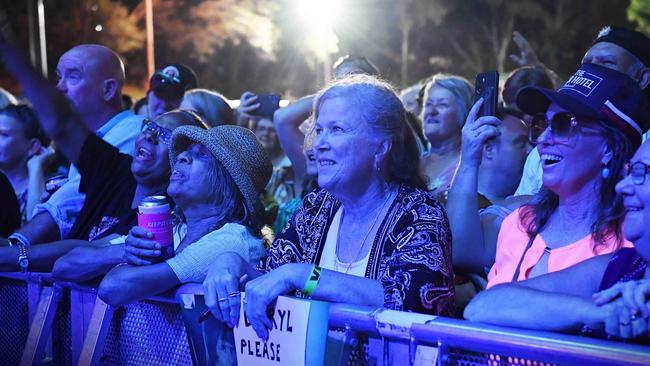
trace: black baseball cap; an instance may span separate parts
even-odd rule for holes
[[[149,91],[155,91],[157,95],[164,98],[167,97],[178,99],[182,98],[186,90],[196,88],[198,84],[197,78],[195,72],[187,66],[183,64],[169,64],[164,66],[161,70],[156,72],[150,79]]]
[[[630,30],[626,28],[614,26],[605,26],[598,34],[592,45],[601,42],[607,42],[615,44],[625,49],[639,59],[646,67],[650,67],[650,39],[643,34],[637,31]]]
[[[517,95],[516,102],[518,107],[526,113],[531,115],[545,112],[551,103],[555,103],[565,109],[579,117],[594,119],[611,122],[616,126],[637,145],[641,143],[641,138],[650,126],[650,108],[648,101],[643,92],[635,81],[626,74],[595,64],[583,64],[558,91],[537,87],[526,87],[521,89]]]

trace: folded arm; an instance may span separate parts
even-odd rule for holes
[[[120,265],[111,270],[103,279],[98,289],[98,296],[107,303],[113,306],[118,306],[137,301],[160,293],[170,289],[180,284],[179,280],[166,262],[156,263],[156,264],[140,266],[128,265]]]
[[[602,321],[605,316],[602,309],[595,305],[591,297],[598,289],[602,275],[609,261],[610,255],[603,255],[585,261],[561,271],[551,273],[521,282],[498,285],[488,290],[479,293],[470,303],[465,310],[464,315],[467,320],[506,326],[553,331],[570,331],[579,329],[583,324],[594,324]]]
[[[106,273],[119,264],[123,262],[123,245],[108,245],[104,246],[84,246],[75,248],[57,260],[52,269],[53,276],[57,279],[66,281],[81,282],[91,280]]]
[[[67,253],[74,248],[81,246],[89,245],[89,242],[81,240],[64,240],[55,242],[36,245],[27,246],[26,249],[29,265],[28,270],[35,272],[47,272],[51,271],[53,265],[58,258]],[[19,249],[15,247],[0,247],[0,272],[14,272],[22,270],[18,263]]]

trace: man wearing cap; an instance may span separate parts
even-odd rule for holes
[[[103,46],[90,44],[84,44],[74,47],[62,55],[57,66],[58,83],[57,88],[67,99],[88,129],[123,152],[132,154],[135,139],[143,118],[135,116],[130,110],[123,110],[122,99],[122,89],[124,82],[124,66],[118,55],[113,51]],[[76,168],[71,166],[68,182],[52,195],[46,203],[36,206],[36,213],[32,220],[9,238],[25,244],[47,242],[67,237],[84,202],[84,195],[79,192],[80,177]],[[65,129],[63,124],[59,124],[49,116],[40,120],[42,125],[51,124],[53,136],[59,146],[80,144]],[[44,109],[40,100],[31,99],[38,111]],[[8,58],[13,56],[7,53]]]
[[[150,80],[150,86],[147,95],[148,117],[153,118],[165,112],[179,108],[181,102],[186,91],[197,87],[197,77],[193,70],[187,66],[182,64],[169,64],[164,67],[153,75]]]
[[[650,39],[641,33],[621,27],[607,26],[600,31],[589,50],[585,54],[582,60],[582,64],[589,63],[596,64],[624,73],[633,79],[644,91],[646,96],[650,99]],[[514,196],[535,194],[542,185],[541,178],[542,173],[539,154],[536,148],[531,151],[526,161],[520,184]]]

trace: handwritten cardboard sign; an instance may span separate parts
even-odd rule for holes
[[[245,316],[242,303],[241,314],[238,327],[233,328],[238,366],[250,365],[258,366],[275,365],[323,365],[328,325],[328,318],[329,304],[325,302],[307,300],[290,297],[280,296],[277,300],[273,315],[273,329],[270,330],[267,342],[263,342],[257,335]],[[241,296],[245,298],[245,292]]]

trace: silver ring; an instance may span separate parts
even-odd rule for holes
[[[220,298],[219,297],[218,302],[220,302],[228,301],[228,298],[226,297],[222,297],[224,298]]]
[[[236,297],[240,295],[240,293],[238,290],[237,292],[233,292],[228,294],[228,297]]]
[[[630,320],[633,321],[637,319],[638,319],[638,315],[636,314],[632,314]]]

